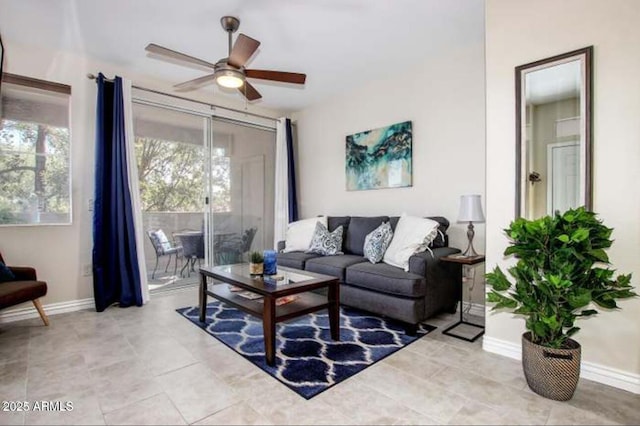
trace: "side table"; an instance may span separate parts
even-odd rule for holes
[[[470,342],[473,342],[484,334],[485,326],[476,324],[464,320],[463,315],[463,276],[462,269],[466,267],[468,268],[485,262],[485,255],[480,255],[471,257],[467,257],[459,254],[456,254],[443,257],[440,260],[444,262],[448,262],[460,264],[462,265],[459,281],[459,286],[458,290],[460,306],[460,320],[447,328],[441,333]],[[452,333],[451,331],[462,324],[481,329],[480,331],[471,338]]]

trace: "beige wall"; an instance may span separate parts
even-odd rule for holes
[[[71,123],[72,145],[71,154],[72,170],[73,224],[64,226],[36,226],[0,227],[0,250],[8,263],[15,265],[32,265],[37,269],[39,277],[48,282],[48,293],[43,301],[44,305],[93,297],[92,278],[81,276],[82,265],[91,263],[92,235],[92,212],[88,211],[88,203],[93,196],[96,84],[86,77],[87,73],[104,72],[108,77],[117,74],[133,80],[134,84],[154,89],[170,92],[172,83],[164,82],[131,73],[124,68],[96,61],[90,58],[64,52],[45,50],[13,43],[9,40],[2,40],[5,47],[5,71],[11,73],[72,85],[71,110]],[[190,97],[244,110],[244,103],[237,103],[218,97],[213,97],[202,93],[189,94]],[[281,112],[249,106],[250,111],[275,117],[282,116]],[[215,112],[223,114],[222,109]]]
[[[486,4],[487,178],[487,269],[510,264],[502,254],[508,242],[501,232],[513,218],[515,187],[515,116],[514,67],[537,60],[590,45],[594,45],[594,128],[593,141],[594,209],[608,226],[615,228],[613,236],[615,242],[609,253],[616,270],[634,273],[633,283],[637,286],[640,278],[640,190],[637,183],[640,179],[640,78],[640,60],[637,43],[640,38],[640,2],[633,0],[539,0],[534,2],[525,0],[487,0]],[[622,310],[602,313],[579,324],[582,330],[575,336],[583,346],[583,361],[622,371],[636,378],[640,372],[640,298],[620,302]],[[491,338],[518,345],[524,328],[524,321],[506,313],[488,315],[485,345]]]
[[[297,122],[300,209],[302,218],[320,214],[333,215],[398,215],[404,212],[414,215],[441,215],[447,217],[452,224],[449,232],[451,245],[464,249],[466,245],[466,224],[456,224],[461,194],[482,194],[484,204],[485,149],[484,136],[484,45],[480,39],[476,45],[426,58],[422,64],[409,70],[393,68],[401,73],[381,80],[371,82],[342,95],[293,114],[293,119]],[[363,191],[346,191],[345,170],[345,137],[350,134],[396,123],[411,120],[413,128],[413,186],[408,188],[386,189]],[[474,248],[479,252],[484,252],[484,224],[477,224]],[[476,287],[482,304],[482,283]]]

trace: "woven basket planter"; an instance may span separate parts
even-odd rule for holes
[[[529,386],[533,391],[542,396],[553,400],[564,401],[571,399],[577,386],[580,374],[581,346],[575,341],[571,339],[567,340],[568,349],[555,349],[539,345],[531,342],[531,333],[527,332],[522,335],[522,360],[524,373]]]

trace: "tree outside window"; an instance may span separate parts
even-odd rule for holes
[[[68,97],[19,84],[3,84],[2,107],[2,118],[0,122],[0,224],[8,225],[19,224],[52,224],[71,223],[70,173],[70,134],[68,126]],[[34,80],[24,79],[27,83]]]
[[[175,141],[170,141],[138,136],[135,143],[142,207],[144,212],[202,212],[205,193],[205,181],[204,148],[200,145]],[[230,159],[224,155],[224,149],[214,148],[211,166],[211,196],[212,208],[214,212],[230,212]]]

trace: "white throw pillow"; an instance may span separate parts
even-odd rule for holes
[[[398,221],[392,240],[384,255],[383,262],[393,266],[402,268],[407,272],[409,269],[409,258],[415,253],[424,251],[437,235],[438,226],[438,222],[429,219],[411,216],[403,214]]]
[[[327,225],[327,216],[321,216],[308,219],[300,220],[289,224],[287,229],[284,252],[301,251],[306,251],[309,249],[314,233],[316,225],[319,222],[326,227]]]

